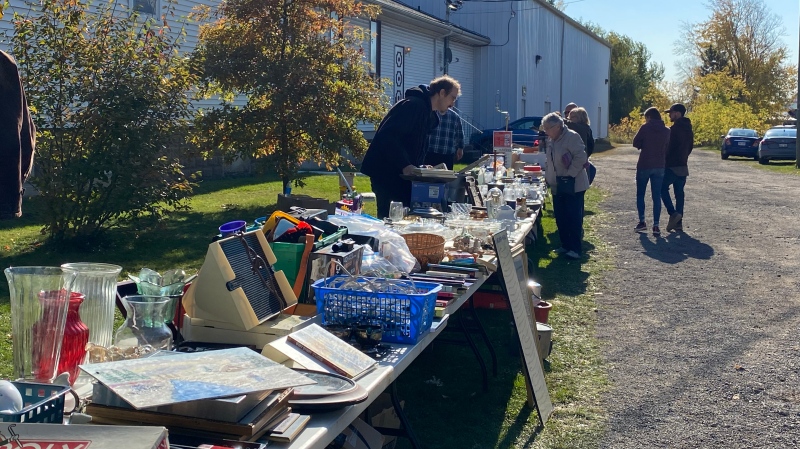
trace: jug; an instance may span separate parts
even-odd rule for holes
[[[170,350],[172,342],[172,333],[165,323],[167,306],[172,299],[163,296],[133,295],[123,298],[123,303],[127,312],[126,320],[116,333],[114,339],[114,345],[125,353],[142,348],[146,352],[153,350]]]
[[[498,208],[505,203],[503,196],[503,192],[497,187],[492,187],[488,192],[487,199],[486,197],[485,203],[487,210],[487,215],[489,219],[497,219]]]
[[[60,266],[64,271],[77,273],[73,286],[73,291],[82,293],[85,298],[79,309],[80,319],[90,329],[89,342],[99,346],[106,347],[111,345],[113,336],[117,278],[122,268],[117,265],[98,263],[68,263]]]
[[[47,383],[52,381],[59,374],[57,370],[71,290],[76,274],[72,272],[66,272],[58,267],[11,267],[4,270],[10,288],[12,328],[13,377]]]

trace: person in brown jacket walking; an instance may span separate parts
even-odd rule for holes
[[[640,150],[636,171],[636,202],[639,221],[634,230],[638,232],[646,232],[647,228],[645,220],[645,202],[644,198],[648,182],[650,183],[651,193],[653,204],[653,235],[660,236],[659,222],[661,213],[661,192],[665,168],[666,154],[670,136],[670,131],[665,125],[657,108],[651,107],[645,111],[644,115],[646,122],[639,129],[633,140],[633,146]]]

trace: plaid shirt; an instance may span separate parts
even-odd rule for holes
[[[455,154],[457,149],[463,148],[463,134],[461,120],[452,110],[448,109],[444,114],[437,112],[440,119],[439,126],[429,133],[428,153],[445,154]]]

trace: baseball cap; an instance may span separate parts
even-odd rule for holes
[[[675,103],[669,109],[665,111],[663,111],[667,113],[675,111],[676,112],[680,112],[684,116],[686,112],[686,108],[683,104],[679,103]]]

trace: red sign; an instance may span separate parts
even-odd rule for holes
[[[92,442],[88,440],[84,441],[35,440],[18,439],[10,442],[4,446],[0,446],[0,448],[17,449],[87,449]]]
[[[493,149],[508,149],[512,148],[512,139],[513,135],[512,131],[493,131]]]

